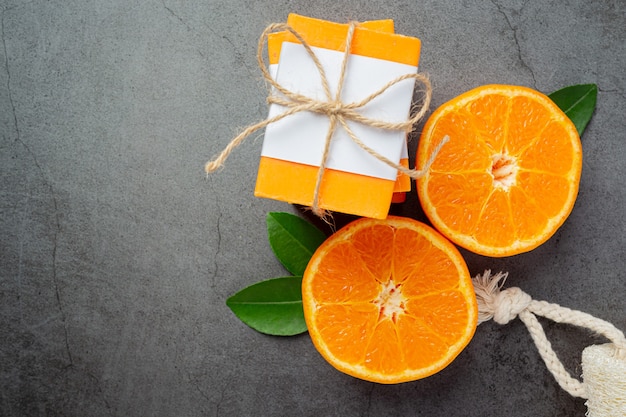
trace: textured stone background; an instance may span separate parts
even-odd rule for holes
[[[531,253],[497,260],[464,253],[473,276],[487,268],[510,271],[509,286],[518,285],[531,295],[593,314],[626,329],[625,191],[626,161],[625,115],[626,9],[623,0],[519,1],[374,1],[110,0],[2,0],[0,12],[0,416],[285,416],[289,415],[350,416],[584,416],[584,401],[564,393],[546,370],[522,324],[516,320],[505,327],[484,323],[462,355],[441,373],[421,381],[393,386],[375,385],[337,373],[315,351],[307,335],[278,339],[258,334],[239,322],[225,305],[226,297],[257,280],[285,274],[266,242],[264,219],[268,211],[296,211],[283,203],[252,197],[261,137],[252,138],[233,154],[224,170],[206,179],[202,164],[219,151],[240,128],[266,117],[265,90],[254,59],[257,37],[268,23],[285,19],[289,11],[337,21],[394,18],[397,32],[423,39],[421,68],[434,82],[434,107],[471,88],[486,83],[520,84],[549,92],[571,84],[596,83],[600,88],[596,113],[584,136],[584,166],[579,198],[570,218],[551,240]],[[573,374],[580,375],[580,353],[586,345],[604,342],[586,331],[542,321],[556,351]],[[394,212],[423,220],[415,195]]]

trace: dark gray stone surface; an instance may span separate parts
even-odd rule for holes
[[[587,312],[626,329],[625,220],[626,10],[623,1],[406,1],[279,1],[82,0],[78,1],[4,0],[0,8],[0,416],[310,416],[584,416],[584,401],[564,393],[546,370],[523,325],[517,320],[504,327],[489,323],[481,325],[469,347],[445,371],[423,380],[389,387],[363,382],[337,372],[317,354],[307,335],[279,339],[258,334],[239,322],[225,304],[226,297],[257,280],[285,274],[266,242],[264,219],[268,210],[296,211],[284,203],[252,197],[261,138],[251,138],[232,155],[224,170],[206,179],[202,164],[219,151],[240,128],[266,117],[265,90],[254,59],[257,37],[268,23],[285,19],[289,11],[336,21],[394,18],[397,32],[423,39],[421,68],[434,82],[434,107],[471,88],[486,83],[521,84],[547,93],[571,84],[596,83],[600,88],[596,113],[583,138],[584,165],[579,198],[570,218],[552,239],[531,253],[503,259],[489,259],[464,252],[473,276],[487,268],[510,271],[509,285],[519,286],[533,296]],[[573,374],[580,375],[580,353],[585,346],[604,341],[583,330],[542,321],[556,351]],[[394,212],[423,220],[415,195]]]

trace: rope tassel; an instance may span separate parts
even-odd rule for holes
[[[502,289],[508,273],[493,274],[488,270],[473,279],[479,311],[479,324],[493,319],[496,323],[505,324],[517,317],[525,324],[539,352],[547,367],[561,387],[571,395],[587,399],[588,416],[593,417],[626,416],[626,338],[623,332],[610,323],[585,313],[543,301],[536,301],[518,287]],[[549,342],[537,316],[545,317],[556,322],[569,324],[588,329],[607,338],[612,343],[589,346],[583,350],[582,361],[584,383],[570,375],[556,355]]]

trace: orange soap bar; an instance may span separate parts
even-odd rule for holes
[[[397,175],[392,179],[373,176],[326,167],[320,183],[319,206],[324,209],[367,217],[380,218],[386,217],[395,192],[410,190],[410,180],[405,175]],[[263,155],[260,160],[255,193],[257,197],[270,198],[308,206],[312,206],[319,167],[315,165]],[[392,20],[361,23],[355,30],[350,50],[352,54],[417,67],[420,51],[420,43],[418,39],[394,34]],[[348,25],[318,20],[292,14],[287,21],[311,46],[341,52],[345,47]],[[281,32],[271,35],[268,41],[268,52],[270,65],[276,65],[279,61],[282,42],[300,43],[290,32]],[[398,157],[397,162],[408,167],[408,158]],[[297,137],[299,132],[294,130],[293,136]]]
[[[275,32],[269,34],[267,47],[269,64],[271,73],[275,74],[279,62],[281,47],[288,32]],[[404,193],[411,190],[411,178],[402,173],[398,173],[398,177],[394,186],[394,195],[392,199],[392,203],[397,203],[404,202],[405,198]],[[372,30],[389,33],[394,33],[394,22],[389,18],[384,20],[367,21],[359,23],[359,26]],[[408,169],[409,165],[408,153],[403,152],[399,164]]]

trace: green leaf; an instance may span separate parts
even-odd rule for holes
[[[579,134],[581,137],[591,118],[596,105],[597,95],[598,90],[596,84],[586,84],[582,85],[575,85],[563,88],[548,95],[557,105],[572,121],[576,127]]]
[[[259,282],[243,289],[227,299],[226,303],[239,319],[252,328],[262,333],[279,336],[291,336],[307,331],[302,304],[301,277],[282,277]]]
[[[326,238],[323,232],[305,220],[297,216],[288,213],[274,212],[269,212],[266,219],[268,234],[270,245],[276,256],[285,268],[294,275],[298,276],[302,276],[311,257],[315,251]]]

